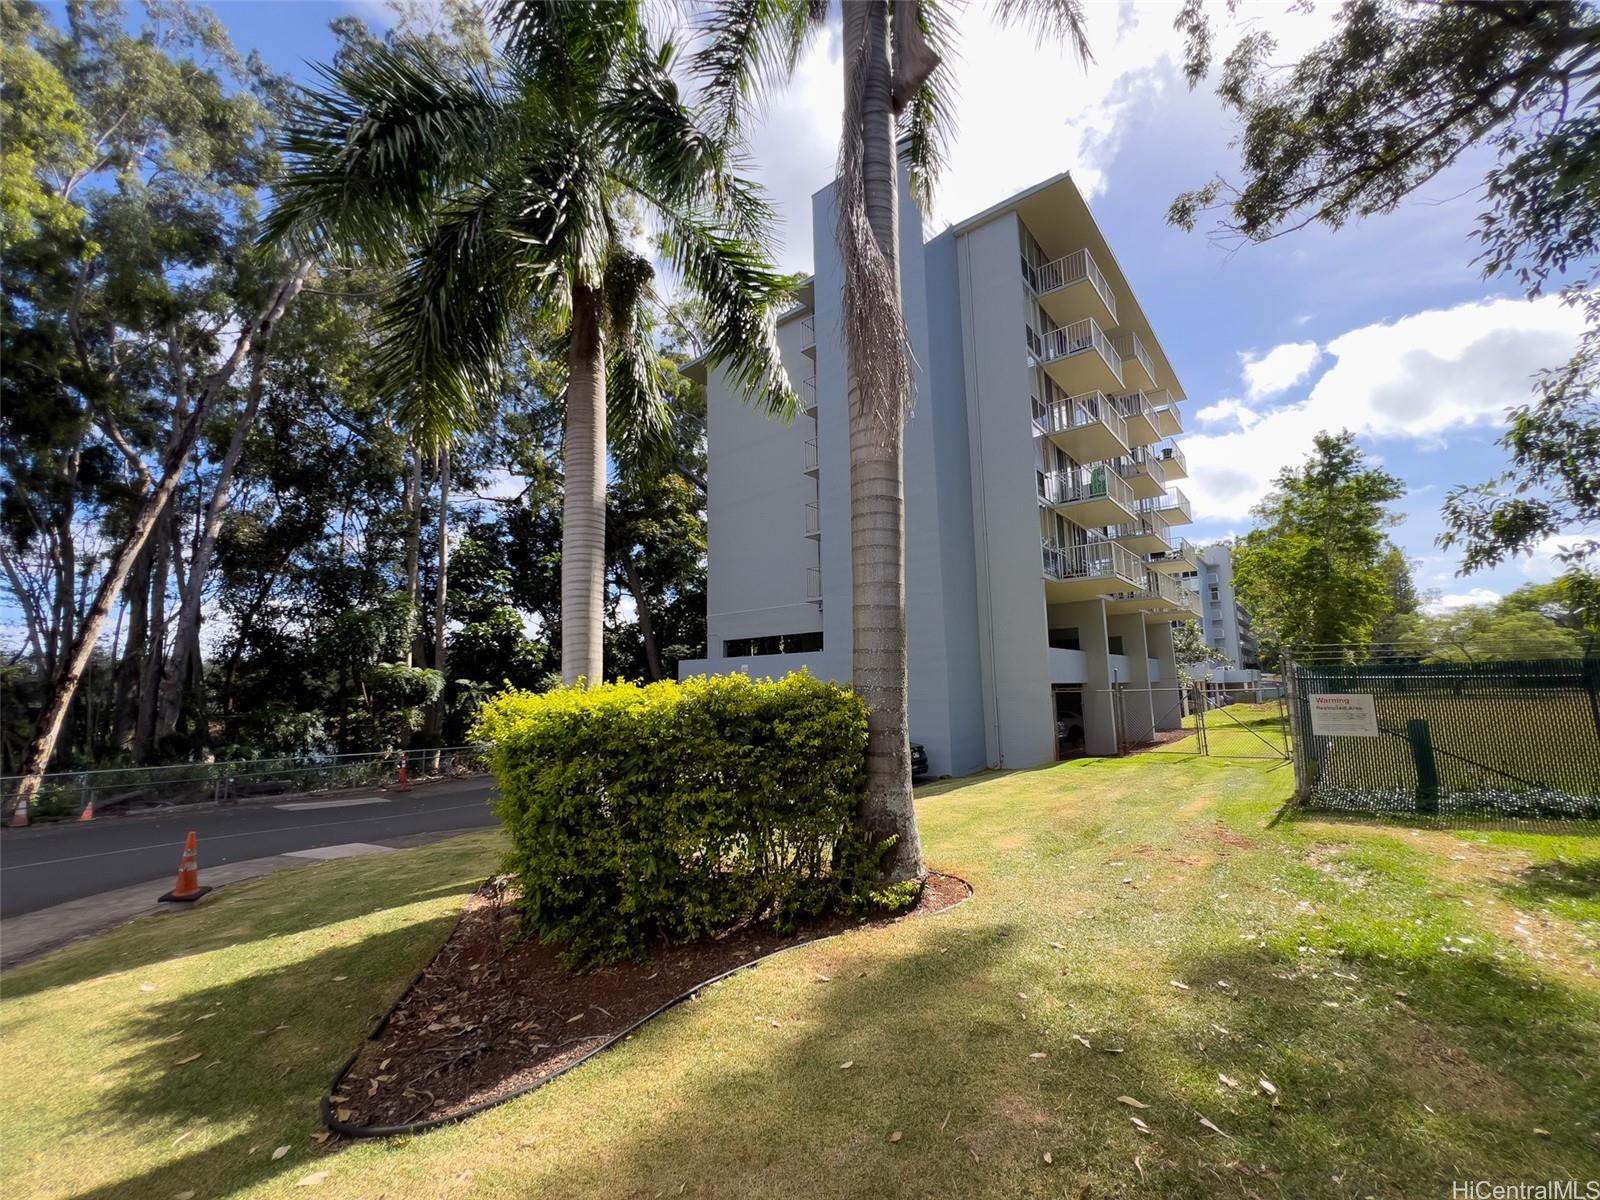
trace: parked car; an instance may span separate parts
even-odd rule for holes
[[[914,781],[927,775],[929,768],[929,763],[925,746],[919,743],[911,742],[910,747],[912,777]]]

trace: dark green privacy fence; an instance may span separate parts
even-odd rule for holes
[[[1383,660],[1349,663],[1329,654],[1286,661],[1298,795],[1303,808],[1371,813],[1539,819],[1600,819],[1600,658],[1443,662]],[[1324,711],[1337,705],[1354,709],[1355,732],[1317,733],[1334,726]],[[1370,697],[1372,724],[1364,725],[1367,701],[1317,697]]]

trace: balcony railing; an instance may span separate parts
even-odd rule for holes
[[[1176,470],[1169,473],[1179,477],[1187,476],[1188,470],[1185,456],[1179,447],[1172,444],[1168,444],[1159,448],[1159,455],[1163,463],[1173,466]]]
[[[816,343],[815,324],[815,315],[805,317],[801,323],[801,346],[802,350],[814,349]]]
[[[1093,319],[1086,318],[1049,332],[1041,340],[1039,355],[1041,362],[1049,362],[1087,352],[1098,353],[1119,383],[1122,378],[1121,359],[1105,333]]]
[[[820,535],[820,502],[812,501],[805,504],[805,532],[808,537],[816,537]]]
[[[810,438],[805,441],[805,474],[816,474],[819,469],[818,438]]]
[[[1133,522],[1126,522],[1110,528],[1109,535],[1120,541],[1137,540],[1141,551],[1156,556],[1163,556],[1173,553],[1175,546],[1168,523],[1160,513],[1141,513]],[[1153,541],[1160,543],[1159,547],[1150,545]]]
[[[1187,572],[1196,572],[1200,569],[1198,552],[1191,542],[1186,539],[1179,539],[1174,546],[1170,535],[1167,539],[1169,548],[1165,550],[1151,553],[1147,557],[1152,564],[1160,564],[1174,568],[1180,573]]]
[[[801,379],[799,387],[799,402],[802,412],[811,413],[817,409],[816,388],[816,381],[814,377]]]
[[[1193,521],[1192,507],[1186,495],[1179,488],[1172,488],[1163,496],[1152,499],[1139,501],[1137,511],[1142,514],[1150,513],[1167,515],[1180,514],[1187,521]]]
[[[819,567],[806,567],[806,598],[811,601],[820,601],[822,597],[821,572]]]
[[[1104,425],[1122,445],[1127,446],[1127,429],[1124,419],[1110,399],[1103,393],[1097,391],[1077,395],[1049,404],[1036,404],[1034,415],[1036,427],[1040,433],[1049,434],[1065,433],[1094,424]]]
[[[1144,370],[1152,384],[1157,380],[1153,359],[1137,334],[1131,329],[1116,329],[1106,336],[1122,360],[1136,360]]]
[[[1135,447],[1130,452],[1127,458],[1118,464],[1119,473],[1128,479],[1145,478],[1164,486],[1166,482],[1166,458],[1148,447]]]
[[[1129,484],[1114,472],[1103,467],[1080,468],[1041,473],[1040,498],[1048,505],[1058,506],[1097,500],[1110,500],[1130,512],[1135,511],[1136,500]]]
[[[1112,319],[1116,320],[1116,304],[1114,294],[1102,273],[1086,249],[1081,249],[1042,265],[1037,272],[1037,292],[1041,295],[1085,281],[1091,284],[1104,304]]]
[[[1110,541],[1098,541],[1074,546],[1063,546],[1044,541],[1042,548],[1044,576],[1056,580],[1100,579],[1135,582],[1142,578],[1145,570],[1137,555]]]

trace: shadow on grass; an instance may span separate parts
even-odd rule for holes
[[[1600,859],[1575,862],[1558,859],[1533,865],[1523,870],[1514,884],[1502,886],[1502,892],[1508,900],[1524,905],[1542,906],[1554,901],[1592,901],[1600,898]]]
[[[5,972],[4,995],[10,1000],[89,980],[110,972],[129,971],[182,956],[205,953],[241,942],[288,936],[365,917],[381,910],[467,892],[478,886],[497,865],[493,854],[445,879],[405,892],[359,885],[338,886],[353,860],[309,865],[222,888],[188,908],[153,914],[105,935],[68,945]],[[318,903],[306,904],[307,891],[319,892]]]
[[[1340,824],[1392,830],[1399,828],[1438,831],[1500,832],[1592,837],[1600,837],[1600,821],[1541,818],[1502,817],[1464,813],[1427,814],[1411,812],[1382,813],[1329,808],[1308,808],[1302,805],[1291,805],[1284,814],[1284,824],[1309,823]]]

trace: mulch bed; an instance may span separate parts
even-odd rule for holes
[[[930,873],[917,905],[898,916],[822,918],[783,936],[766,929],[742,928],[702,942],[658,947],[647,965],[623,964],[576,973],[562,967],[557,950],[532,940],[516,941],[517,921],[508,879],[492,880],[468,899],[456,930],[335,1082],[326,1101],[330,1127],[348,1134],[449,1121],[545,1082],[620,1036],[658,1009],[720,975],[782,950],[854,929],[943,911],[971,895],[969,885],[954,876]]]

